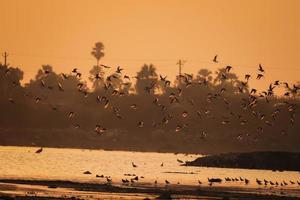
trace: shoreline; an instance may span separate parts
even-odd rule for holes
[[[35,199],[41,199],[45,198],[52,199],[92,199],[107,196],[113,199],[121,199],[119,198],[127,199],[160,199],[181,198],[202,199],[206,197],[210,199],[242,199],[248,200],[252,199],[263,200],[284,199],[288,200],[293,199],[300,199],[300,196],[293,196],[291,189],[287,190],[281,189],[276,192],[269,188],[264,190],[254,189],[245,189],[234,187],[202,186],[177,185],[173,184],[165,186],[161,185],[153,186],[145,184],[124,185],[120,184],[107,184],[85,183],[69,181],[51,180],[36,180],[14,179],[0,179],[0,197],[3,199],[8,198],[19,199],[17,198],[23,199],[35,197]]]
[[[145,153],[160,153],[179,154],[183,154],[202,155],[212,155],[204,152],[201,153],[199,152],[189,152],[181,151],[183,152],[177,151],[168,151],[160,150],[162,151],[146,150],[129,149],[125,149],[119,148],[121,149],[115,149],[92,147],[82,147],[84,148],[78,147],[69,147],[51,146],[47,146],[29,145],[25,145],[27,144],[21,145],[10,145],[0,144],[0,147],[11,147],[28,148],[26,147],[33,148],[42,148],[40,147],[47,149],[45,148],[58,149],[72,149],[77,150],[94,151],[92,150],[101,151],[107,151],[122,152],[126,152]]]

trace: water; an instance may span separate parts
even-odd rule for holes
[[[270,170],[257,170],[235,169],[196,167],[191,167],[181,166],[177,159],[185,161],[192,161],[200,155],[190,155],[166,153],[147,153],[135,152],[113,151],[70,149],[45,148],[41,154],[34,153],[39,148],[29,147],[4,147],[0,146],[0,178],[26,179],[41,180],[67,180],[81,182],[101,183],[106,181],[106,179],[96,178],[96,174],[100,175],[111,176],[113,183],[119,184],[122,178],[131,179],[123,174],[135,174],[139,176],[145,176],[138,182],[153,184],[155,180],[162,185],[167,180],[173,184],[179,183],[186,185],[198,185],[198,180],[202,181],[204,186],[208,184],[207,177],[223,178],[230,177],[232,178],[239,177],[250,179],[250,183],[246,186],[244,182],[224,182],[216,185],[225,187],[233,186],[245,188],[265,188],[265,186],[260,186],[255,182],[256,178],[262,180],[264,179],[280,183],[284,181],[290,185],[271,188],[280,190],[281,188],[288,189],[300,190],[300,186],[296,183],[300,180],[300,172],[274,172]],[[89,170],[92,174],[88,176],[82,173]],[[136,169],[132,166],[132,162],[137,165]],[[290,184],[290,180],[296,182],[294,185]]]

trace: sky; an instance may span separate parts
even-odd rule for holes
[[[88,72],[96,62],[90,53],[95,42],[101,41],[105,47],[105,57],[99,62],[115,67],[119,65],[125,68],[127,74],[134,76],[144,63],[153,63],[157,68],[159,74],[167,75],[169,79],[173,80],[178,72],[177,59],[186,59],[183,72],[196,74],[199,69],[204,68],[214,70],[229,65],[233,65],[233,71],[242,77],[247,73],[256,75],[259,62],[265,67],[267,77],[260,81],[253,80],[253,84],[259,87],[265,87],[270,81],[278,79],[293,82],[300,80],[300,36],[300,1],[296,0],[176,0],[41,0],[0,0],[1,13],[0,22],[0,52],[9,52],[8,61],[10,65],[20,67],[25,73],[24,82],[28,82],[43,64],[51,64],[57,72],[70,72],[75,66],[87,77]],[[211,61],[216,54],[218,55],[219,63],[215,64]],[[106,73],[111,73],[113,69]]]

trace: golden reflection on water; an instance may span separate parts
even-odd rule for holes
[[[221,178],[224,179],[225,177],[236,178],[242,177],[251,180],[247,186],[243,181],[233,182],[224,182],[215,185],[222,186],[233,186],[251,188],[265,188],[265,185],[260,186],[255,182],[256,178],[262,180],[264,179],[280,183],[285,180],[289,185],[283,187],[286,189],[300,189],[300,187],[297,183],[300,179],[300,172],[274,172],[270,170],[257,170],[235,169],[196,167],[191,167],[181,166],[177,159],[184,161],[190,161],[200,156],[189,154],[190,155],[167,153],[151,153],[95,150],[71,149],[44,148],[41,154],[34,153],[39,148],[29,147],[2,147],[0,149],[0,178],[31,179],[66,180],[82,182],[101,183],[107,181],[103,178],[95,178],[96,174],[112,177],[112,183],[120,183],[122,178],[132,178],[123,174],[134,174],[140,177],[139,182],[152,184],[156,179],[159,184],[165,184],[165,179],[173,184],[198,185],[198,179],[205,185],[208,185],[207,177]],[[86,171],[91,171],[90,176],[82,173]],[[290,185],[290,180],[296,182],[294,185]],[[132,162],[138,166],[133,168]],[[283,188],[279,186],[278,189]]]

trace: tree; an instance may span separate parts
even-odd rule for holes
[[[23,78],[23,71],[18,68],[10,67],[0,64],[0,91],[1,95],[6,97],[10,95],[14,92],[16,92],[16,88],[20,88],[18,87],[22,84],[20,83]]]
[[[144,64],[141,69],[137,74],[137,80],[135,88],[136,88],[136,92],[139,94],[142,94],[146,92],[151,92],[153,93],[157,87],[157,84],[158,76],[156,72],[156,69],[153,64],[148,64],[150,65]]]
[[[212,72],[207,69],[202,69],[200,70],[199,71],[197,77],[198,80],[200,80],[204,79],[208,81],[212,81],[212,75],[211,77],[212,73]]]
[[[104,79],[103,75],[104,73],[102,69],[102,68],[97,65],[96,65],[89,71],[90,75],[89,80],[93,83],[93,87],[94,91],[99,91],[104,84]]]
[[[103,43],[99,42],[97,42],[93,48],[92,52],[90,53],[96,58],[97,62],[97,66],[99,66],[99,62],[101,58],[105,55],[103,51],[104,50],[104,46]]]

